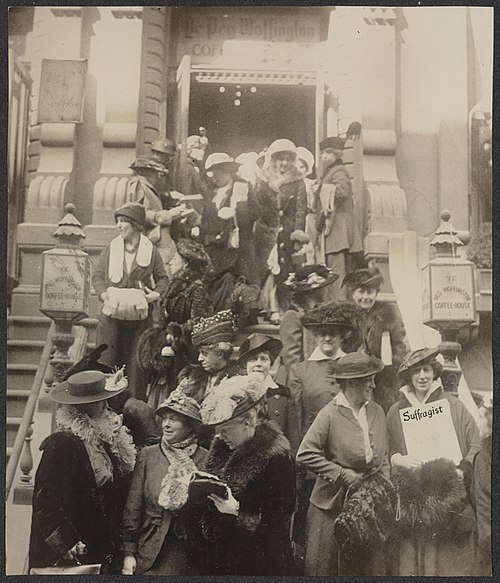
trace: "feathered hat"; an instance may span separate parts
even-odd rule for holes
[[[209,426],[217,425],[226,422],[239,416],[256,406],[266,393],[266,389],[263,385],[262,381],[253,376],[245,375],[239,375],[223,379],[217,387],[203,401],[200,412],[203,424]]]
[[[336,281],[339,276],[326,266],[319,264],[312,265],[306,265],[298,268],[296,272],[290,273],[288,279],[283,283],[293,292],[306,292],[322,288]]]
[[[327,303],[323,303],[308,311],[301,317],[301,321],[304,327],[312,329],[319,327],[339,327],[355,331],[360,328],[364,317],[361,308],[346,301],[332,301]]]
[[[369,268],[359,269],[349,273],[345,276],[342,285],[350,288],[353,290],[360,288],[366,288],[370,287],[379,290],[383,284],[384,280],[379,270],[376,266],[374,266]]]
[[[207,318],[198,318],[193,321],[192,340],[193,345],[197,348],[203,345],[210,344],[214,344],[220,342],[233,342],[237,328],[236,321],[236,315],[230,310],[225,310],[216,313],[215,315]]]
[[[181,387],[179,387],[171,393],[166,400],[161,403],[156,410],[157,415],[162,416],[167,410],[171,410],[185,416],[197,421],[201,421],[200,411],[200,407],[196,400],[186,395],[183,391]]]
[[[202,244],[192,239],[183,238],[179,238],[176,245],[179,255],[188,261],[194,263],[195,267],[201,270],[203,270],[207,268],[210,262],[209,257]]]

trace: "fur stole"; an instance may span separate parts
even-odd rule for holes
[[[132,437],[127,428],[121,424],[120,416],[110,410],[106,410],[102,415],[91,417],[71,406],[63,407],[56,410],[56,423],[59,431],[68,431],[88,444],[95,445],[102,443],[107,444],[113,460],[113,464],[121,476],[128,474],[134,469],[137,453]]]
[[[456,535],[457,531],[463,531],[468,519],[464,512],[468,506],[465,486],[463,481],[457,474],[454,463],[449,460],[442,458],[423,463],[418,469],[413,470],[395,465],[391,471],[391,479],[397,489],[400,501],[400,514],[397,523],[401,531],[408,533],[417,533],[431,537],[447,537],[451,535]]]
[[[281,456],[290,456],[290,444],[279,428],[273,422],[263,421],[256,428],[255,435],[240,447],[233,451],[220,439],[215,438],[212,443],[207,461],[206,471],[218,476],[222,480],[227,483],[236,499],[240,499],[252,482],[258,481],[272,459]],[[213,507],[208,507],[201,520],[201,528],[205,538],[214,541],[223,536],[231,525],[225,516],[221,516]],[[261,521],[261,513],[241,509],[236,521],[237,526],[248,532],[255,532]]]
[[[394,530],[396,520],[397,494],[393,484],[380,472],[378,472],[363,481],[353,494],[345,501],[343,510],[336,519],[334,525],[334,533],[340,549],[346,561],[357,561],[359,557],[373,552],[383,547]]]
[[[190,397],[195,399],[200,405],[205,396],[209,375],[200,365],[189,364],[182,369],[178,376],[178,382],[185,394]],[[233,361],[229,361],[226,366],[218,373],[219,378],[218,382],[224,378],[235,376],[241,373],[237,364]]]
[[[165,328],[156,326],[148,329],[143,332],[140,337],[137,348],[137,361],[140,367],[145,371],[153,371],[164,376],[172,367],[174,363],[174,359],[167,357],[161,355],[162,350],[167,344]]]
[[[282,455],[290,455],[290,444],[279,428],[273,422],[263,421],[256,428],[255,435],[240,447],[233,451],[220,439],[214,439],[209,454],[207,462],[207,471],[216,475],[230,486],[233,495],[237,498],[248,487],[249,483],[257,479],[274,457]]]
[[[274,191],[278,192],[282,185],[303,180],[303,178],[296,166],[292,166],[286,173],[279,173],[277,167],[275,160],[270,156],[266,158],[262,171],[266,181]]]
[[[117,236],[111,241],[110,246],[108,269],[108,276],[112,283],[117,284],[122,280],[124,269],[124,240],[121,236]],[[138,247],[135,258],[136,263],[143,268],[148,267],[151,263],[153,251],[153,245],[148,238],[141,234]]]

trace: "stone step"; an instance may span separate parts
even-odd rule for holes
[[[46,342],[45,340],[7,340],[7,360],[8,364],[35,364],[39,362],[42,352]]]
[[[35,375],[39,365],[33,364],[7,364],[7,383],[8,391],[12,389],[30,391],[32,387]]]
[[[30,390],[11,389],[7,389],[7,417],[21,417],[23,416],[27,400],[30,394]]]
[[[44,316],[36,316],[10,315],[8,318],[8,331],[9,339],[14,340],[46,340],[51,323],[50,319]]]
[[[6,429],[7,427],[6,436],[6,447],[13,447],[17,433],[23,417],[6,417]]]

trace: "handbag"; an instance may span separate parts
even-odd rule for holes
[[[216,476],[214,476],[205,472],[194,472],[189,483],[188,490],[189,501],[193,504],[199,504],[203,503],[208,495],[215,494],[224,499],[228,499],[227,485]]]
[[[101,564],[82,564],[78,563],[73,565],[71,564],[58,566],[58,560],[55,565],[50,567],[32,567],[29,571],[29,575],[93,575],[100,574],[101,570]]]

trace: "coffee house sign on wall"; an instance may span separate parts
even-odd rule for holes
[[[269,15],[259,12],[237,14],[233,13],[226,14],[208,11],[206,14],[188,13],[181,18],[179,28],[177,50],[177,58],[179,62],[183,55],[190,55],[194,65],[203,64],[226,66],[237,63],[242,67],[242,60],[246,59],[255,66],[270,61],[282,66],[295,60],[296,67],[300,66],[297,59],[307,63],[306,55],[310,56],[315,44],[320,41],[320,24],[318,18],[305,15],[290,16],[286,15]],[[251,50],[248,46],[251,41]]]

